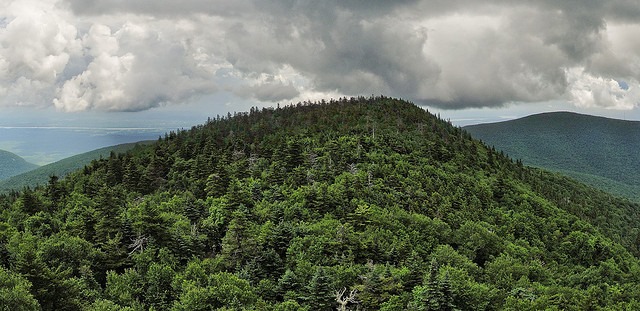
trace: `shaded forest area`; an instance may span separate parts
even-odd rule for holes
[[[140,146],[124,155],[115,153],[59,180],[53,176],[47,186],[14,193],[0,198],[0,309],[13,310],[475,310],[640,310],[638,205],[614,197],[561,176],[525,166],[471,138],[469,134],[410,103],[396,99],[377,97],[344,99],[264,109],[215,118],[190,130],[171,132],[151,146]]]
[[[640,147],[640,122],[619,120],[567,112],[552,112],[528,116],[523,118],[501,122],[466,126],[464,129],[488,145],[504,151],[515,159],[521,159],[525,164],[561,173],[582,182],[613,194],[627,198],[635,202],[640,202],[640,161],[638,151]]]

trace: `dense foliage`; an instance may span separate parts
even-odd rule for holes
[[[4,150],[0,150],[0,180],[6,179],[13,176],[20,174],[27,171],[32,170],[38,167],[37,165],[28,162],[19,156],[13,153]]]
[[[143,142],[122,144],[103,148],[80,154],[38,167],[34,165],[26,170],[22,170],[19,174],[14,174],[9,178],[4,180],[0,180],[0,192],[8,192],[16,190],[20,190],[26,187],[34,187],[40,185],[46,185],[50,176],[57,176],[61,178],[84,167],[89,164],[94,160],[102,158],[108,158],[111,153],[125,153],[140,144],[146,144],[151,142]]]
[[[473,136],[505,152],[515,159],[521,159],[525,164],[556,171],[608,192],[640,202],[640,152],[640,122],[619,120],[605,118],[566,112],[556,112],[534,115],[509,121],[487,124],[481,124],[464,127]]]
[[[470,138],[467,133],[409,103],[389,98],[359,98],[250,111],[211,120],[205,125],[170,134],[153,145],[97,161],[62,180],[52,177],[48,186],[3,197],[0,218],[0,306],[12,310],[358,310],[560,310],[639,309],[638,207],[560,176],[528,168]]]

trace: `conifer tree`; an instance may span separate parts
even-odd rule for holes
[[[326,311],[332,310],[333,302],[333,294],[330,288],[330,280],[326,273],[325,269],[322,267],[318,267],[310,282],[306,288],[307,295],[304,297],[305,305],[309,306],[311,310]]]

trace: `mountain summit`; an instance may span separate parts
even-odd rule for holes
[[[640,309],[640,266],[638,245],[640,221],[639,206],[542,170],[528,168],[471,138],[468,133],[405,101],[382,97],[300,103],[294,106],[258,109],[210,119],[206,124],[169,134],[152,145],[94,162],[62,180],[52,177],[47,186],[2,197],[0,276],[0,304],[9,302],[14,309],[73,310],[364,310],[568,310],[609,308]]]

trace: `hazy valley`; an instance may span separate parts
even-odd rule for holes
[[[24,127],[0,127],[0,150],[6,150],[18,155],[28,162],[38,165],[46,165],[72,156],[102,148],[127,143],[131,143],[146,140],[155,140],[174,128],[161,127],[153,128],[131,128],[115,127],[111,128],[91,127],[63,127],[57,126],[53,127],[45,126],[38,127],[28,126]]]

